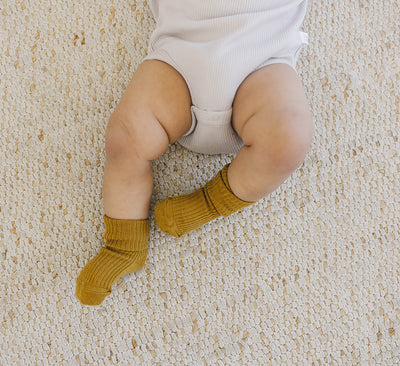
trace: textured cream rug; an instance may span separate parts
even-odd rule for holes
[[[316,120],[313,148],[302,167],[277,191],[256,205],[229,218],[219,220],[180,239],[171,238],[152,225],[149,259],[143,270],[119,280],[110,296],[101,307],[82,307],[74,296],[75,279],[83,265],[99,250],[103,235],[101,185],[104,160],[104,134],[107,120],[145,52],[154,23],[146,1],[124,0],[0,0],[0,292],[0,365],[400,365],[400,162],[399,121],[400,67],[400,8],[398,0],[335,0],[310,2],[305,28],[310,36],[310,45],[303,53],[298,67]],[[154,164],[155,182],[154,202],[199,187],[232,158],[228,156],[200,156],[175,145]]]

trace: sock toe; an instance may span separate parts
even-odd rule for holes
[[[76,285],[76,296],[83,305],[90,305],[94,306],[96,305],[100,305],[109,294],[111,294],[111,290],[104,289],[95,287],[90,285],[89,284],[79,280],[78,277]]]

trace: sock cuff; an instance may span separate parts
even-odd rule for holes
[[[230,164],[227,164],[213,179],[206,184],[205,189],[218,213],[223,216],[228,216],[239,210],[251,205],[255,203],[242,200],[234,194],[230,187],[228,180],[227,175],[228,168]]]
[[[150,224],[149,219],[141,220],[126,220],[114,219],[104,215],[105,231],[104,237],[106,240],[106,246],[114,249],[130,251],[138,251],[148,249],[148,244],[150,232]]]

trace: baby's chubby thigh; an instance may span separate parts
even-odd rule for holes
[[[110,117],[106,132],[106,150],[108,157],[117,159],[123,157],[137,158],[147,160],[154,160],[164,153],[170,143],[177,141],[191,126],[191,115],[190,111],[191,101],[189,90],[183,77],[171,66],[164,62],[156,60],[146,60],[139,66],[115,110]]]

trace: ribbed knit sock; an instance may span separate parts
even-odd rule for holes
[[[180,237],[185,234],[202,226],[212,220],[220,216],[227,216],[254,203],[241,200],[231,191],[227,178],[228,164],[211,180],[203,187],[190,194],[169,198],[156,205],[155,210],[155,222],[162,230],[176,237]]]
[[[101,304],[105,297],[111,293],[112,286],[118,279],[127,274],[140,270],[144,265],[147,257],[147,253],[149,237],[149,220],[122,220],[114,219],[104,216],[105,228],[106,228],[104,236],[106,240],[105,246],[100,249],[100,253],[88,262],[81,272],[77,279],[76,288],[76,295],[82,304],[87,305],[97,305]]]

